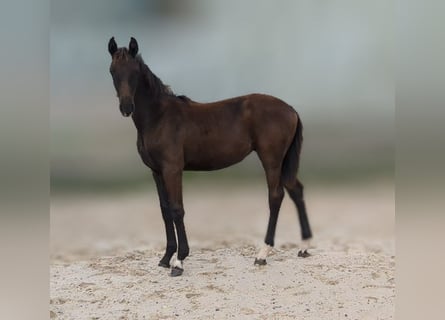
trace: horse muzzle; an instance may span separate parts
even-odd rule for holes
[[[130,102],[124,102],[120,104],[120,110],[123,116],[126,117],[130,116],[134,111],[134,105],[133,103],[129,101]]]

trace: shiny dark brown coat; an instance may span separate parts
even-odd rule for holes
[[[137,148],[143,162],[151,169],[157,186],[162,214],[165,224],[167,239],[167,246],[165,254],[159,264],[168,268],[173,254],[177,251],[177,257],[181,261],[189,255],[189,249],[183,220],[184,214],[182,195],[182,171],[187,170],[217,170],[238,163],[253,151],[257,153],[265,170],[269,193],[270,218],[265,239],[266,244],[273,246],[277,219],[285,188],[295,203],[298,210],[303,240],[312,236],[306,212],[303,196],[303,185],[296,179],[302,141],[302,124],[296,111],[282,100],[268,95],[252,94],[211,103],[198,103],[184,96],[177,96],[154,75],[138,54],[138,43],[132,37],[128,48],[119,48],[112,37],[107,45],[112,58],[110,70],[120,103],[120,110],[125,117],[131,115],[137,130]],[[177,245],[175,231],[175,226],[178,239]]]

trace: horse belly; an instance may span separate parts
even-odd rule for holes
[[[252,150],[251,143],[246,141],[202,141],[192,147],[186,148],[184,156],[185,158],[185,165],[184,169],[187,170],[205,171],[216,170],[225,168],[235,164],[243,160]]]

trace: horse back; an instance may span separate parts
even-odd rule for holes
[[[251,151],[270,145],[275,145],[281,148],[287,148],[294,134],[296,126],[296,114],[293,109],[281,100],[271,96],[259,94],[253,94],[206,104],[192,102],[187,104],[182,111],[184,116],[181,133],[183,140],[185,168],[191,170],[209,170],[227,167],[243,160]]]

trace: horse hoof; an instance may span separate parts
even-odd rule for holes
[[[266,260],[264,259],[260,259],[256,258],[254,264],[254,265],[258,265],[262,266],[267,264]]]
[[[170,264],[168,263],[166,263],[162,261],[161,260],[158,264],[158,266],[166,268],[170,268]]]
[[[311,256],[310,253],[307,252],[307,250],[299,250],[298,254],[298,258],[299,257],[305,258]]]
[[[183,273],[184,269],[183,269],[179,267],[174,267],[171,269],[171,273],[170,276],[174,277],[181,276]]]

